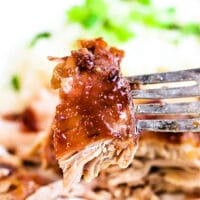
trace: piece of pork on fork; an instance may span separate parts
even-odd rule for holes
[[[72,51],[70,56],[64,58],[60,58],[60,63],[55,67],[51,82],[53,89],[59,89],[60,99],[60,103],[56,108],[56,112],[52,127],[53,133],[55,151],[59,164],[63,171],[64,177],[64,185],[66,189],[70,189],[73,183],[78,182],[82,176],[88,181],[97,176],[100,171],[112,164],[116,164],[125,169],[132,161],[137,147],[137,141],[138,137],[135,132],[134,119],[131,113],[133,109],[130,86],[127,80],[122,77],[119,66],[124,52],[113,47],[109,47],[103,39],[99,38],[94,40],[86,40],[80,41],[80,49],[76,51]]]

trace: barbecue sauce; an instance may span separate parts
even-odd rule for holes
[[[54,71],[51,83],[54,88],[59,88],[61,102],[57,107],[53,126],[55,150],[58,157],[62,156],[67,151],[77,151],[87,145],[103,139],[116,138],[123,140],[132,137],[134,140],[134,121],[131,114],[132,102],[130,94],[130,87],[128,81],[122,77],[119,66],[122,58],[124,54],[123,51],[108,47],[106,43],[100,38],[99,39],[88,41],[81,41],[81,49],[77,51],[72,51],[71,57],[66,57],[65,62],[58,64]]]

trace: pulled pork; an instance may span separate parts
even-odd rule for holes
[[[110,47],[100,38],[95,40],[80,41],[80,49],[72,52],[71,56],[60,59],[60,63],[55,68],[51,82],[54,89],[59,88],[61,101],[56,110],[54,121],[52,126],[56,156],[64,173],[64,184],[66,188],[71,188],[72,184],[79,181],[82,175],[88,181],[97,176],[100,171],[112,164],[116,164],[125,169],[132,161],[137,145],[137,135],[135,134],[134,121],[132,114],[132,102],[129,83],[126,79],[122,77],[119,66],[123,55],[123,51]]]
[[[13,200],[23,200],[27,197],[33,193],[39,188],[42,186],[46,185],[58,179],[57,176],[54,175],[50,172],[42,170],[44,169],[38,168],[28,167],[26,168],[23,164],[22,160],[18,157],[10,154],[2,147],[1,146],[0,153],[0,199]]]
[[[36,192],[31,196],[30,200],[39,200],[43,196],[51,192],[52,195],[50,200],[58,200],[62,197],[63,200],[81,199],[88,200],[137,200],[170,200],[174,199],[185,200],[198,200],[200,196],[200,165],[199,163],[200,153],[199,149],[200,143],[198,144],[195,136],[191,133],[187,133],[176,135],[176,143],[168,138],[163,139],[162,134],[159,138],[159,133],[146,133],[141,137],[141,141],[133,163],[128,168],[124,169],[119,168],[117,165],[111,166],[106,169],[101,171],[99,176],[88,184],[82,181],[74,186],[70,192],[66,192],[62,187],[61,181],[43,187]],[[150,154],[148,154],[148,149],[151,149]],[[186,140],[183,138],[189,138]]]

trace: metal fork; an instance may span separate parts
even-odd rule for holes
[[[156,103],[136,104],[134,110],[136,117],[136,125],[137,129],[142,130],[154,131],[159,132],[200,132],[200,103],[198,98],[200,95],[200,68],[196,68],[198,69],[185,70],[173,72],[151,74],[147,75],[140,75],[136,76],[126,77],[132,86],[135,84],[140,86],[160,84],[166,83],[167,84],[174,82],[181,82],[183,85],[180,87],[168,87],[156,89],[138,89],[132,90],[132,96],[133,100],[143,99],[158,102]],[[185,103],[185,99],[189,97],[198,97],[194,100]],[[192,81],[195,85],[185,86],[185,85],[188,81]],[[166,102],[170,99],[176,99],[176,102]],[[146,119],[140,119],[142,115]],[[148,116],[151,116],[151,119],[148,119]]]

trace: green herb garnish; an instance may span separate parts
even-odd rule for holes
[[[166,13],[168,13],[170,15],[174,15],[176,13],[176,9],[174,7],[170,7],[166,9]]]
[[[34,36],[29,45],[29,47],[31,47],[35,46],[38,41],[42,39],[47,39],[51,37],[52,36],[50,32],[40,32],[42,33],[38,33],[38,34]]]
[[[182,30],[183,34],[189,35],[187,34],[192,34],[200,36],[200,24],[190,23],[187,24],[183,26],[182,25]]]
[[[101,21],[106,19],[106,14],[108,9],[107,5],[103,0],[85,0],[84,4],[79,6],[75,6],[70,9],[67,13],[67,14],[69,21],[73,22],[77,22],[79,23],[86,28],[90,28],[94,26],[97,23]],[[98,1],[98,3],[96,2]]]
[[[125,28],[123,27],[125,26],[120,26],[113,24],[112,25],[109,21],[105,21],[104,25],[104,29],[109,33],[111,34],[115,34],[115,37],[121,42],[125,42],[129,40],[131,38],[135,36],[134,33]]]
[[[193,35],[200,37],[200,24],[194,23],[180,24],[176,19],[176,7],[168,7],[167,9],[161,10],[156,8],[151,0],[119,0],[115,2],[118,8],[122,5],[126,7],[127,11],[124,15],[119,12],[119,18],[116,14],[117,11],[112,13],[113,9],[112,1],[102,0],[85,0],[82,5],[71,7],[67,12],[67,18],[69,23],[79,23],[82,27],[86,29],[90,36],[94,37],[101,36],[113,41],[126,42],[135,36],[134,32],[134,28],[139,25],[150,28],[154,29],[158,29],[166,31],[176,31],[181,36]]]
[[[144,5],[150,5],[151,4],[151,0],[138,0],[138,3],[140,3]]]
[[[16,74],[12,76],[11,79],[11,84],[12,88],[16,91],[20,91],[21,85],[20,81],[20,77]]]
[[[67,11],[67,15],[68,21],[74,23],[74,22],[79,23],[83,28],[91,30],[95,30],[94,36],[95,35],[96,36],[100,34],[101,36],[105,36],[104,34],[108,35],[113,36],[119,41],[121,42],[125,42],[129,40],[130,38],[134,36],[134,35],[125,24],[124,24],[113,22],[113,20],[110,16],[109,7],[110,5],[105,1],[107,0],[85,0],[83,4],[79,6],[75,6],[71,8],[71,9]],[[125,22],[128,19],[124,19]]]
[[[159,11],[155,9],[155,8],[151,6],[145,7],[146,8],[140,6],[135,8],[133,8],[130,12],[130,18],[136,23],[142,24],[148,27],[153,28],[172,31],[171,30],[177,31],[184,35],[193,35],[200,36],[200,24],[194,23],[183,24],[179,24],[175,19],[176,10],[174,7],[170,7],[167,9],[163,11]]]

